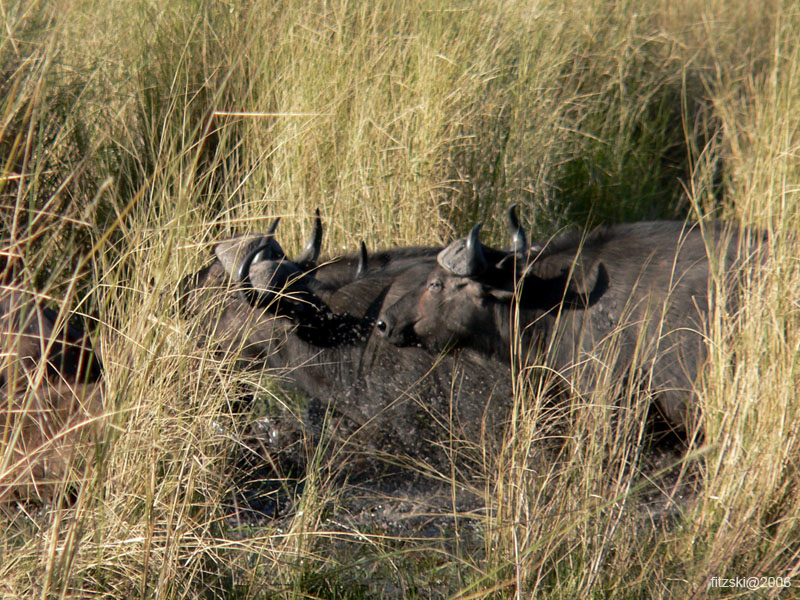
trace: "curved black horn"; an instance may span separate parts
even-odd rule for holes
[[[360,244],[360,250],[359,259],[355,276],[355,279],[361,279],[365,274],[367,269],[368,255],[366,246],[363,239]]]
[[[282,217],[276,217],[266,233],[263,237],[262,243],[258,247],[258,249],[254,251],[247,257],[251,263],[259,262],[263,260],[274,260],[286,257],[283,249],[275,238],[275,234]],[[241,281],[242,270],[245,263],[242,263],[238,271]],[[249,273],[250,263],[247,266],[247,273]]]
[[[316,267],[316,263],[319,257],[323,235],[323,231],[319,209],[316,209],[314,221],[311,235],[300,255],[296,258],[295,262],[305,269],[310,269]]]
[[[266,242],[261,244],[248,254],[243,261],[236,272],[237,283],[241,284],[244,295],[249,304],[254,305],[258,304],[257,298],[258,294],[254,288],[250,279],[250,269],[254,261],[263,260],[264,253],[272,254],[273,248],[271,244],[272,239],[268,238]]]
[[[471,231],[466,240],[466,253],[469,276],[479,275],[487,268],[488,264],[484,255],[482,245],[479,238],[480,231],[482,227],[482,223],[478,223]]]
[[[524,231],[518,219],[517,210],[519,203],[513,203],[509,208],[508,215],[509,227],[511,231],[512,244],[511,245],[511,251],[516,254],[523,255],[528,251],[528,242]]]

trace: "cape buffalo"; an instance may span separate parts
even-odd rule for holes
[[[599,228],[587,235],[564,234],[545,244],[527,248],[523,237],[505,257],[487,256],[479,239],[480,226],[476,226],[467,238],[455,241],[438,255],[436,263],[408,294],[383,310],[376,326],[385,339],[399,345],[418,344],[435,351],[451,347],[471,348],[507,363],[516,356],[529,366],[541,365],[541,371],[555,372],[582,393],[592,390],[602,369],[611,367],[612,380],[628,381],[631,376],[656,393],[658,405],[669,423],[681,430],[692,421],[687,413],[695,379],[706,356],[704,338],[709,313],[710,256],[721,256],[728,274],[736,272],[736,266],[748,253],[741,230],[718,223],[642,222]]]
[[[18,497],[48,499],[71,467],[76,453],[93,432],[102,408],[101,367],[86,334],[74,324],[60,321],[56,312],[41,305],[34,292],[18,284],[12,276],[6,276],[0,294],[0,347],[2,351],[2,363],[0,367],[0,385],[5,411],[0,428],[0,503]]]
[[[337,438],[350,440],[349,446],[371,458],[407,456],[437,469],[445,468],[453,451],[480,439],[482,426],[502,418],[503,407],[512,400],[508,367],[469,351],[443,357],[422,348],[398,348],[373,333],[375,320],[385,301],[394,302],[434,266],[439,248],[399,248],[366,255],[364,251],[317,263],[317,227],[305,252],[295,261],[287,260],[272,231],[266,234],[243,236],[221,243],[215,249],[216,260],[189,280],[184,300],[187,314],[197,320],[199,333],[228,355],[272,370],[284,384],[302,391],[335,416],[330,422]],[[320,419],[310,425],[319,427]]]

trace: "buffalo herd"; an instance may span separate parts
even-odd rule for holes
[[[338,452],[352,452],[346,462],[355,470],[407,462],[432,472],[446,472],[455,459],[480,461],[487,446],[501,438],[515,396],[515,379],[545,379],[553,399],[586,396],[609,381],[625,382],[625,389],[645,389],[657,413],[678,433],[696,428],[695,382],[704,363],[709,316],[717,297],[709,295],[715,281],[737,282],[745,264],[758,254],[762,239],[753,232],[715,222],[654,221],[601,227],[585,234],[567,233],[530,244],[512,205],[508,213],[510,232],[507,250],[482,245],[479,227],[445,247],[402,247],[368,253],[363,244],[358,252],[320,261],[323,227],[317,211],[310,240],[298,256],[289,259],[278,241],[277,220],[267,233],[244,235],[215,244],[213,262],[181,283],[179,310],[198,338],[233,365],[269,370],[283,386],[300,391],[310,399],[304,427],[341,442]],[[0,500],[21,486],[58,478],[72,446],[52,441],[79,418],[89,422],[99,414],[102,368],[85,334],[6,280],[0,306],[4,352],[3,384],[10,416],[5,419],[3,477]],[[28,424],[14,428],[14,413],[24,415]],[[735,303],[735,293],[723,301]]]

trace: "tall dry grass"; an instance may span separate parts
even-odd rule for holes
[[[84,460],[75,461],[74,501],[4,506],[0,542],[0,591],[10,597],[178,597],[189,596],[372,597],[394,589],[398,595],[423,596],[431,584],[444,597],[696,597],[734,595],[742,590],[708,589],[711,576],[798,576],[797,430],[798,282],[798,117],[800,105],[799,11],[795,2],[771,2],[755,11],[747,2],[441,2],[434,0],[365,3],[87,2],[6,2],[0,9],[0,188],[3,252],[19,261],[21,284],[89,321],[104,359],[106,428]],[[545,236],[570,223],[713,215],[769,232],[769,266],[747,278],[739,305],[718,302],[709,331],[710,364],[697,386],[704,436],[666,464],[692,492],[655,517],[639,509],[652,491],[640,468],[648,446],[641,403],[632,391],[621,406],[609,386],[584,402],[552,409],[543,390],[519,388],[504,450],[482,473],[488,510],[478,547],[386,538],[363,530],[346,545],[321,532],[324,515],[339,494],[322,463],[310,471],[296,516],[286,524],[247,529],[224,519],[231,491],[230,462],[250,418],[237,401],[245,388],[286,401],[267,374],[234,371],[192,340],[192,324],[181,321],[174,299],[180,280],[209,260],[208,243],[232,234],[264,229],[272,216],[285,215],[279,235],[286,248],[297,249],[308,232],[314,207],[322,210],[329,253],[353,249],[362,238],[372,247],[445,242],[481,219],[497,243],[503,243],[502,206],[521,200],[533,234]],[[716,299],[736,294],[719,276],[711,284]],[[554,451],[550,435],[567,440]]]

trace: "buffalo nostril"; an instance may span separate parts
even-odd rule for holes
[[[388,326],[386,322],[382,319],[381,319],[376,322],[376,327],[378,331],[382,336],[386,336],[388,332]]]

